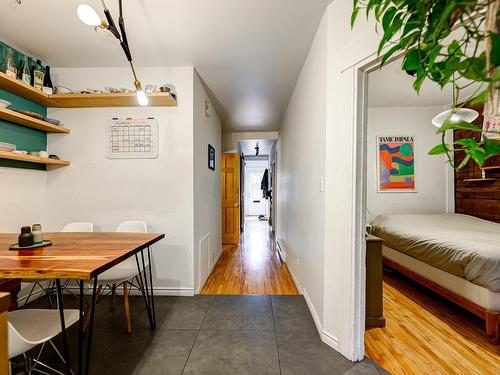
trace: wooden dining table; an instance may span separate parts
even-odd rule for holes
[[[31,279],[35,281],[42,279],[55,279],[60,315],[66,370],[67,374],[71,374],[71,368],[66,329],[64,318],[64,307],[62,295],[61,279],[76,280],[79,286],[80,316],[79,322],[78,357],[78,374],[89,374],[91,347],[92,343],[94,312],[96,301],[96,288],[100,274],[130,257],[135,257],[141,284],[145,291],[143,294],[151,330],[156,328],[156,319],[154,301],[151,246],[164,238],[165,234],[153,233],[66,233],[45,233],[45,239],[52,242],[51,246],[27,250],[9,250],[9,246],[16,243],[18,234],[12,233],[6,233],[0,234],[0,279]],[[83,328],[84,320],[84,310],[88,311],[90,318],[87,332],[86,348],[84,348]],[[85,305],[84,286],[85,281],[90,282],[92,292],[88,309]]]

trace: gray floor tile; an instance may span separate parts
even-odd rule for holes
[[[274,328],[270,298],[269,296],[215,296],[205,318],[202,328],[204,330],[273,330]]]
[[[303,296],[271,296],[274,318],[277,331],[312,331],[317,332],[314,322]]]
[[[213,297],[211,296],[195,296],[193,297],[166,297],[156,298],[155,302],[157,323],[157,329],[200,329]],[[139,318],[142,324],[148,324],[148,317],[145,310]]]
[[[302,332],[292,332],[294,331],[282,332],[277,331],[278,350],[282,375],[307,375],[316,374],[320,375],[333,374],[343,374],[355,365],[326,345],[322,343],[317,332],[306,331]]]
[[[200,331],[200,332],[186,366],[184,374],[188,375],[279,375],[279,370],[278,358],[274,332],[270,331]]]
[[[380,375],[391,374],[385,370],[377,365],[369,359],[366,359],[361,362],[357,363],[352,369],[345,373],[345,375]]]
[[[96,360],[92,369],[94,374],[122,374],[120,375],[137,374],[181,374],[187,360],[196,338],[198,331],[194,330],[158,330],[154,331],[146,330],[137,330],[131,335],[121,337],[100,356]]]

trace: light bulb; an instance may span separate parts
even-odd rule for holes
[[[453,113],[449,118],[449,121],[454,123],[458,123],[461,119],[461,118],[457,113]]]
[[[149,101],[144,91],[142,90],[138,90],[136,94],[137,94],[137,100],[139,105],[143,106],[147,106],[149,103]]]
[[[78,6],[77,10],[77,14],[80,20],[85,24],[91,26],[99,26],[103,23],[100,17],[92,7],[86,4],[82,4]]]

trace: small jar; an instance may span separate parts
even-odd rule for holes
[[[39,243],[43,242],[43,234],[41,224],[34,224],[32,227],[33,242],[35,243]]]
[[[28,226],[23,226],[21,229],[21,233],[18,238],[18,245],[21,247],[25,247],[33,245],[34,241],[33,239],[33,235],[31,232],[31,228]]]

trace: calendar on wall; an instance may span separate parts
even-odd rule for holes
[[[111,159],[133,159],[158,158],[159,130],[159,125],[157,120],[153,118],[141,119],[129,119],[131,118],[121,119],[114,118],[106,122],[106,145],[107,157]]]

